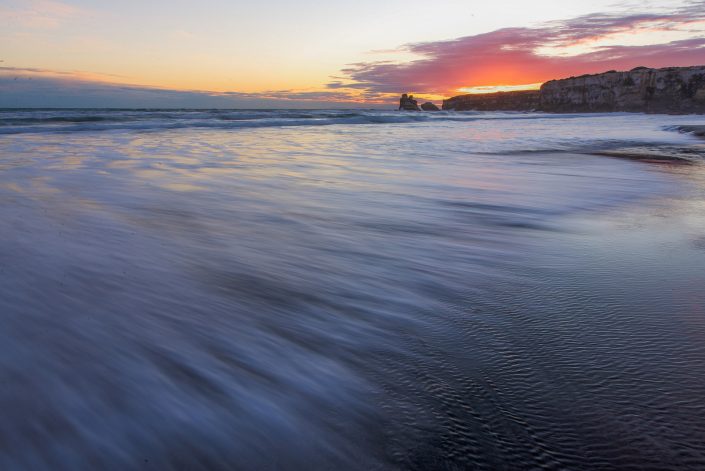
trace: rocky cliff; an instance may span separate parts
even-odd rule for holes
[[[705,66],[653,69],[641,67],[625,72],[612,71],[600,74],[590,75],[546,82],[540,89],[540,109],[544,111],[557,112],[627,111],[661,113],[705,113]]]
[[[640,67],[624,72],[613,71],[546,82],[539,91],[529,91],[457,96],[444,101],[443,110],[481,110],[485,111],[500,110],[562,112],[598,112],[621,111],[657,113],[705,113],[705,66],[658,68],[654,69]]]
[[[538,109],[539,105],[539,90],[502,92],[483,94],[472,94],[457,96],[443,101],[442,110],[468,111],[466,110],[491,111],[530,111]]]

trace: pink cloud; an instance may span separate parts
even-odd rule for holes
[[[354,64],[342,71],[347,79],[344,83],[368,93],[398,93],[402,91],[439,95],[453,94],[458,88],[494,85],[517,85],[547,81],[551,79],[615,69],[624,70],[639,66],[657,67],[705,64],[705,29],[701,26],[705,19],[705,1],[698,0],[670,13],[621,15],[594,14],[563,21],[551,22],[537,28],[507,28],[487,33],[445,41],[409,44],[402,50],[420,55],[421,59],[403,63],[385,62],[366,62]],[[540,52],[543,47],[570,47],[588,44],[620,34],[641,34],[647,32],[685,32],[688,38],[651,45],[625,45],[615,44],[596,46],[585,52],[569,56],[548,55]],[[330,84],[329,88],[341,88],[339,80]]]

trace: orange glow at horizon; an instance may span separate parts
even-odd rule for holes
[[[481,94],[501,92],[514,91],[536,90],[540,89],[542,82],[533,83],[520,85],[496,85],[478,86],[460,88],[456,91],[471,94]]]

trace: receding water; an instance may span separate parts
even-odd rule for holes
[[[0,408],[0,469],[54,470],[199,469],[487,469],[705,469],[705,166],[703,141],[676,131],[674,126],[703,124],[703,117],[449,113],[409,115],[379,112],[281,111],[0,111]],[[688,155],[692,165],[657,164],[593,155],[622,149],[657,155]]]

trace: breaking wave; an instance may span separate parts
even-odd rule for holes
[[[0,135],[39,134],[58,134],[120,132],[126,133],[165,132],[186,129],[209,131],[234,131],[250,129],[332,126],[347,133],[357,125],[418,126],[439,126],[456,129],[459,142],[467,145],[458,151],[485,154],[527,153],[536,152],[566,152],[596,154],[642,160],[691,162],[705,159],[705,143],[697,136],[703,136],[705,128],[690,116],[668,116],[673,125],[663,125],[664,116],[638,115],[629,113],[557,114],[518,112],[463,112],[443,111],[432,113],[405,113],[394,111],[366,110],[197,110],[153,109],[133,110],[107,109],[0,109]]]
[[[156,131],[173,129],[194,128],[230,129],[299,126],[321,126],[343,124],[398,124],[417,123],[470,122],[478,120],[561,119],[580,118],[580,114],[555,115],[538,113],[514,112],[489,113],[483,112],[402,113],[393,111],[358,110],[155,110],[81,109],[77,110],[0,110],[0,134],[108,131],[120,130],[135,131]]]

